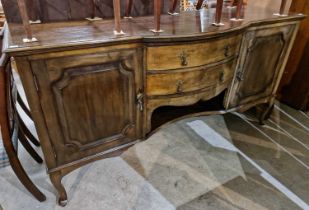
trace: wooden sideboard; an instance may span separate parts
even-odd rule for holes
[[[41,143],[51,181],[59,193],[59,204],[65,205],[67,198],[65,189],[61,182],[62,177],[71,171],[94,160],[115,156],[147,136],[152,130],[151,118],[154,111],[163,106],[176,107],[193,105],[200,101],[206,101],[224,93],[222,104],[225,108],[217,113],[233,111],[243,111],[260,104],[267,104],[260,119],[264,120],[273,104],[279,82],[301,20],[303,15],[293,14],[283,17],[273,16],[274,11],[264,10],[257,11],[249,6],[243,11],[244,21],[230,21],[236,11],[224,8],[222,21],[225,25],[220,27],[212,26],[214,10],[206,10],[185,12],[177,16],[162,15],[161,22],[162,33],[153,33],[149,31],[155,23],[152,17],[139,17],[123,20],[121,25],[126,35],[118,36],[113,34],[113,20],[106,20],[91,22],[85,21],[50,23],[32,25],[33,35],[40,41],[31,43],[23,43],[24,32],[20,24],[10,23],[6,31],[4,51],[15,59]]]

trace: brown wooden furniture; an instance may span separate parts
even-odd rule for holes
[[[10,164],[13,170],[20,181],[25,187],[37,200],[42,201],[46,200],[45,196],[33,183],[28,176],[20,163],[16,149],[14,147],[12,142],[14,138],[17,138],[26,150],[33,158],[36,162],[41,164],[43,161],[33,148],[29,142],[29,139],[34,145],[39,146],[40,144],[27,128],[19,114],[16,107],[17,103],[21,106],[24,111],[31,117],[30,113],[26,106],[23,102],[14,84],[14,81],[12,75],[12,71],[9,57],[5,54],[2,54],[0,61],[0,124],[3,143],[4,146],[9,159]]]
[[[176,8],[178,4],[178,0],[170,0],[170,3],[169,10],[168,14],[173,15],[178,15],[178,13],[174,11],[176,11]]]
[[[198,10],[201,9],[201,8],[203,4],[204,0],[198,0],[196,6],[197,11]]]
[[[204,1],[205,0],[197,0],[196,5],[196,10],[200,10],[202,8]],[[214,0],[213,0],[209,2],[208,1],[209,5],[207,5],[208,9],[212,8],[217,6],[217,2]]]
[[[281,3],[279,11],[279,14],[282,15],[284,14],[284,11],[286,6],[287,0],[282,0]]]
[[[22,39],[25,41],[23,42],[28,42],[37,41],[36,38],[33,37],[31,28],[30,27],[29,21],[30,21],[27,13],[25,1],[23,0],[19,0],[17,1],[19,9],[21,17],[23,20],[23,24],[26,34],[26,38]]]
[[[148,30],[154,26],[154,18],[150,15],[122,21],[122,26],[126,34],[120,37],[113,35],[114,25],[112,19],[93,22],[84,21],[36,24],[31,26],[32,32],[39,42],[25,43],[22,40],[25,34],[21,24],[11,23],[6,33],[5,52],[15,58],[31,109],[31,114],[35,123],[52,183],[58,191],[60,205],[66,205],[67,195],[61,180],[66,174],[83,165],[97,159],[115,156],[147,136],[153,129],[152,122],[153,114],[163,106],[176,107],[193,105],[201,101],[207,101],[219,95],[225,96],[220,102],[225,108],[218,113],[226,113],[232,111],[243,111],[261,104],[266,104],[259,120],[264,121],[271,109],[278,85],[301,20],[303,15],[293,14],[283,17],[273,15],[274,11],[266,9],[257,11],[249,5],[244,10],[244,21],[231,21],[230,18],[236,15],[234,10],[223,9],[221,21],[225,24],[220,27],[212,26],[213,18],[205,18],[197,12],[185,12],[178,16],[162,15],[161,20],[162,33],[153,33]],[[206,10],[204,16],[215,17],[216,10]]]
[[[229,5],[233,6],[237,6],[239,4],[239,0],[231,0],[231,4]],[[242,0],[242,2],[245,6],[246,5],[248,0]]]
[[[83,20],[87,18],[91,18],[95,12],[95,17],[106,19],[113,18],[114,14],[113,11],[113,1],[108,0],[82,0],[78,1],[66,0],[53,0],[52,2],[48,0],[26,0],[26,5],[30,20],[35,21],[39,20],[43,23],[61,21]],[[146,1],[144,0],[133,0],[130,12],[130,16],[135,17],[140,16],[153,15],[154,10],[153,6],[154,2],[153,0]],[[18,7],[17,0],[1,0],[5,14],[9,23],[21,23],[21,17],[18,11]],[[171,2],[168,0],[162,0],[162,13],[166,14],[170,9]],[[121,6],[125,7],[128,0],[120,0]],[[126,16],[126,8],[121,11],[121,17]],[[179,11],[176,6],[175,12]],[[92,4],[91,1],[92,1],[96,4]],[[179,2],[176,3],[179,5]]]
[[[295,43],[294,47],[292,48],[291,55],[289,59],[282,78],[279,89],[278,99],[283,102],[297,109],[300,109],[305,111],[309,110],[309,87],[308,83],[309,79],[309,32],[309,18],[306,18],[301,24]],[[294,2],[293,0],[290,8],[290,12],[302,13],[309,16],[309,0],[299,0]]]
[[[243,4],[243,0],[238,0],[237,4],[236,13],[235,20],[241,20],[241,15]]]
[[[216,10],[215,19],[215,23],[214,21],[213,25],[218,26],[220,26],[224,24],[221,21],[222,14],[223,4],[223,0],[217,0]]]

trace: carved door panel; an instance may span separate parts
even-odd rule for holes
[[[228,101],[226,101],[227,105],[229,108],[255,101],[272,95],[276,83],[280,78],[280,74],[283,69],[282,66],[295,26],[296,25],[287,25],[283,26],[270,27],[251,30],[246,33],[243,39],[239,61],[235,74],[232,87],[229,93]]]
[[[141,51],[137,49],[123,51],[76,55],[42,60],[33,61],[32,65],[38,85],[39,96],[46,123],[53,146],[58,148],[54,149],[60,153],[56,155],[58,164],[62,164],[112,148],[129,142],[135,140],[140,137],[141,133],[140,123],[142,104],[137,104],[136,99],[138,92],[142,90],[141,81]]]

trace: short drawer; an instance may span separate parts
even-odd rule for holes
[[[238,35],[227,38],[223,38],[199,43],[188,43],[181,45],[164,46],[154,47],[147,47],[147,70],[164,70],[184,68],[200,66],[223,60],[229,57],[233,56],[238,53],[239,48],[241,40],[241,35]]]
[[[152,73],[147,75],[147,96],[157,96],[178,94],[181,95],[185,93],[191,92],[198,91],[211,86],[221,85],[232,79],[235,67],[236,62],[235,58],[226,63],[210,67],[204,67],[192,68],[184,70],[180,70],[168,71]]]

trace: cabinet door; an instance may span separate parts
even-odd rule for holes
[[[138,92],[142,90],[141,81],[141,68],[142,62],[140,49],[129,50],[110,52],[98,52],[91,54],[85,54],[32,61],[32,66],[38,85],[40,101],[46,123],[52,143],[55,148],[57,160],[58,164],[62,164],[112,148],[134,140],[140,137],[141,127],[140,123],[141,115],[140,109],[142,104],[136,104],[136,97]]]
[[[232,87],[230,91],[227,103],[229,108],[248,103],[271,96],[272,95],[277,83],[281,79],[282,66],[285,59],[295,26],[294,24],[278,26],[270,27],[272,26],[251,29],[245,34],[242,43],[240,56],[238,66],[234,78]]]

